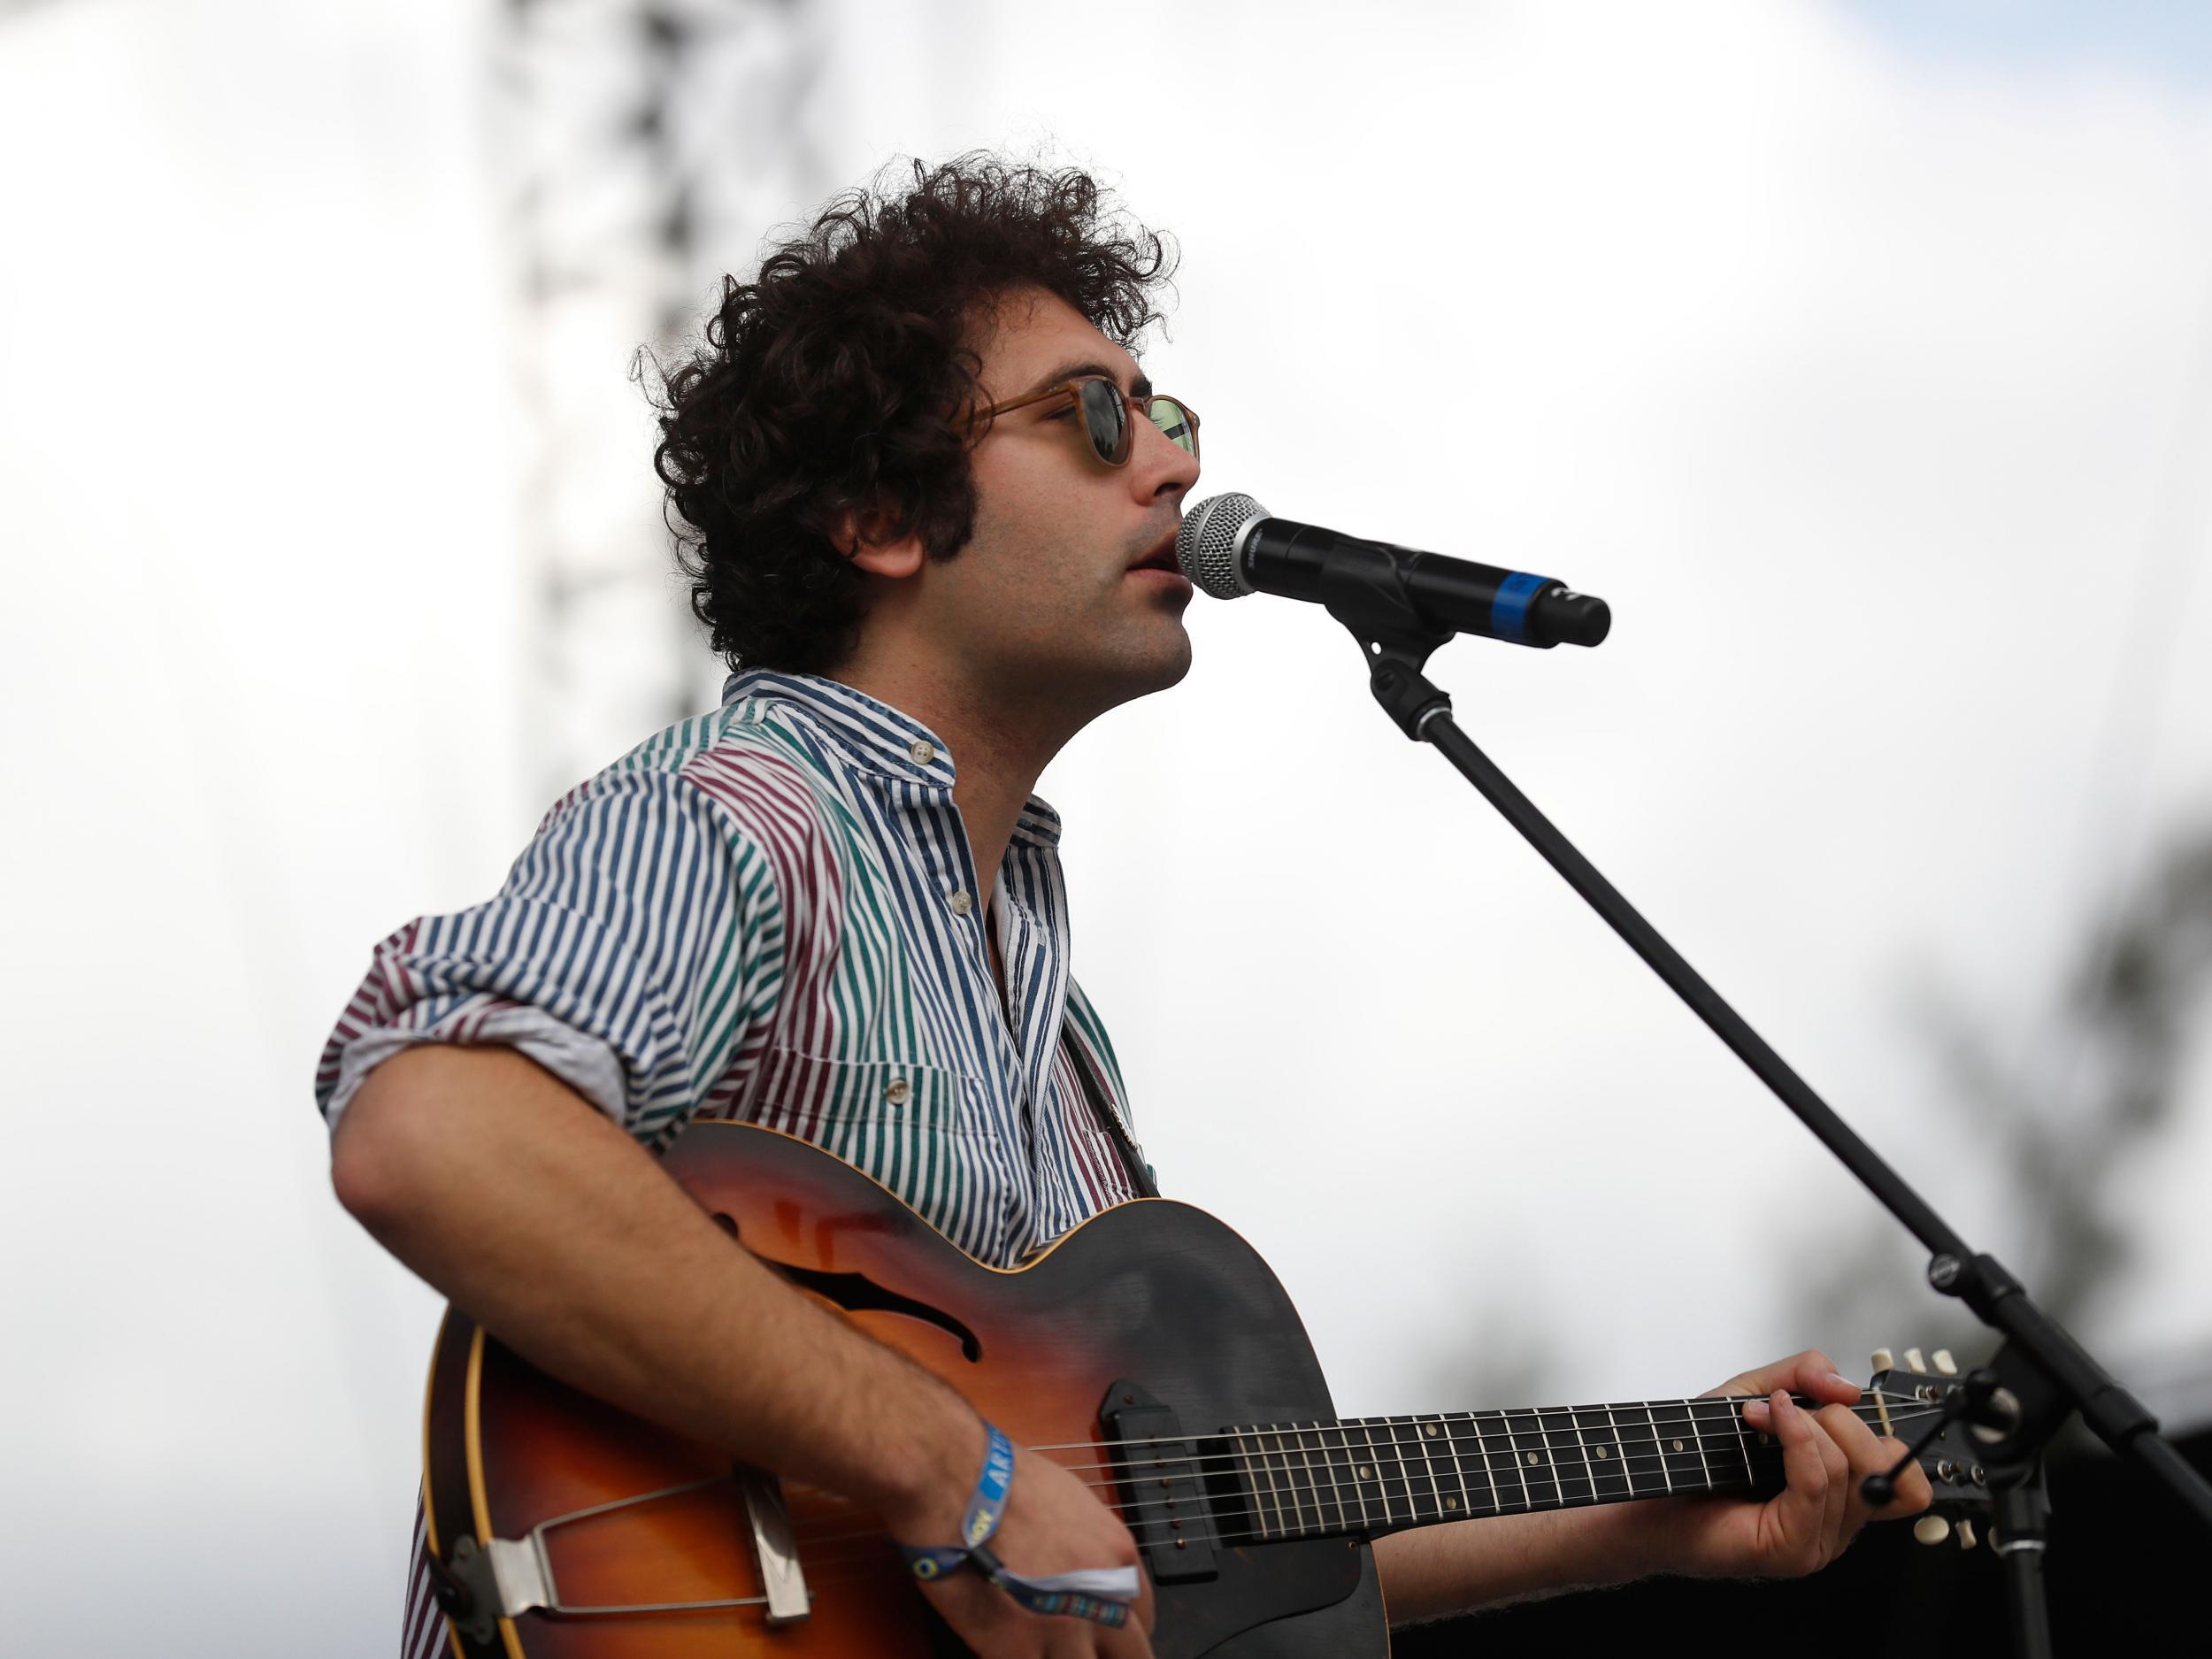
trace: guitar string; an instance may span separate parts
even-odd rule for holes
[[[1439,1500],[1447,1477],[1440,1469],[1417,1474],[1403,1467],[1399,1474],[1380,1474],[1366,1482],[1335,1480],[1336,1465],[1326,1463],[1317,1471],[1309,1459],[1303,1465],[1304,1474],[1326,1473],[1332,1478],[1325,1483],[1309,1479],[1293,1493],[1290,1480],[1301,1468],[1287,1462],[1263,1470],[1247,1467],[1247,1478],[1252,1481],[1251,1509],[1260,1529],[1244,1536],[1257,1540],[1280,1540],[1286,1533],[1282,1527],[1271,1533],[1266,1525],[1265,1509],[1271,1506],[1279,1522],[1288,1508],[1291,1529],[1303,1530],[1305,1508],[1323,1515],[1318,1495],[1325,1493],[1335,1496],[1340,1517],[1363,1503],[1363,1493],[1372,1493],[1372,1501],[1386,1509],[1386,1525],[1390,1525],[1389,1503],[1395,1501],[1410,1512],[1417,1510],[1419,1484],[1429,1484],[1432,1504]],[[1514,1479],[1501,1484],[1486,1455],[1480,1471],[1455,1470],[1450,1478],[1471,1504],[1476,1501],[1479,1489],[1467,1484],[1471,1473],[1480,1472],[1482,1486],[1499,1486],[1494,1502],[1502,1507],[1464,1510],[1463,1518],[1478,1518],[1494,1514],[1522,1512],[1540,1505],[1531,1502],[1529,1467],[1549,1471],[1534,1475],[1533,1479],[1551,1486],[1558,1496],[1541,1500],[1542,1508],[1585,1506],[1599,1499],[1568,1494],[1568,1485],[1577,1479],[1595,1491],[1598,1481],[1617,1478],[1631,1488],[1617,1498],[1617,1502],[1668,1496],[1668,1489],[1640,1494],[1633,1490],[1637,1479],[1648,1479],[1652,1471],[1647,1468],[1632,1471],[1625,1452],[1617,1477],[1585,1458],[1578,1477],[1571,1462],[1563,1469],[1547,1446],[1548,1463],[1540,1465],[1508,1464]],[[1729,1467],[1716,1476],[1702,1445],[1677,1453],[1645,1452],[1634,1454],[1640,1459],[1700,1455],[1701,1468],[1697,1474],[1683,1473],[1685,1481],[1702,1478],[1707,1484],[1704,1491],[1681,1495],[1708,1495],[1717,1491],[1737,1490],[1752,1482],[1750,1473],[1740,1479]],[[1722,1455],[1724,1464],[1755,1459],[1768,1465],[1770,1473],[1782,1461],[1779,1444],[1748,1444],[1739,1435]],[[830,1544],[858,1540],[887,1542],[887,1536],[879,1530],[829,1535],[809,1533],[795,1524],[794,1541],[818,1548]],[[1238,1461],[1248,1455],[1233,1452],[1156,1460],[1149,1468]],[[1155,1499],[1132,1502],[1106,1500],[1126,1520],[1150,1509],[1175,1507],[1175,1499]],[[1261,1490],[1258,1483],[1263,1474],[1282,1477],[1282,1495]],[[1122,1477],[1083,1483],[1092,1490],[1110,1492],[1125,1483]],[[1631,1440],[1624,1439],[1617,1443],[1623,1448],[1659,1445],[1659,1439]],[[1510,1507],[1506,1492],[1518,1490],[1519,1508]],[[1909,1417],[1932,1415],[1933,1407],[1903,1414]],[[1072,1471],[1102,1465],[1060,1465]],[[1379,1470],[1385,1459],[1379,1454],[1371,1454],[1372,1462]],[[1287,1448],[1271,1454],[1286,1459],[1294,1454]],[[848,1525],[842,1520],[824,1517],[826,1525]],[[1442,1441],[1417,1443],[1443,1450]],[[1196,1512],[1194,1502],[1187,1498],[1181,1502]],[[1348,1505],[1340,1494],[1348,1492],[1354,1494]],[[1423,1463],[1433,1465],[1433,1455],[1423,1458]],[[1216,1518],[1209,1507],[1206,1518]],[[1578,1448],[1562,1447],[1561,1453]],[[1186,1474],[1182,1479],[1202,1478]],[[1725,1443],[1716,1440],[1716,1449]]]
[[[1344,1453],[1348,1457],[1362,1455],[1358,1448],[1348,1445],[1330,1446],[1324,1442],[1317,1446],[1255,1446],[1248,1448],[1156,1457],[1145,1463],[1071,1463],[1055,1458],[1056,1465],[1076,1473],[1126,1467],[1132,1476],[1138,1468],[1148,1471],[1137,1479],[1159,1478],[1150,1472],[1171,1467],[1189,1471],[1177,1479],[1203,1479],[1201,1470],[1207,1465],[1231,1465],[1259,1459],[1250,1469],[1256,1482],[1263,1476],[1279,1474],[1286,1481],[1301,1464],[1310,1470],[1313,1452]],[[1709,1452],[1717,1452],[1729,1463],[1745,1456],[1746,1432],[1759,1433],[1736,1418],[1736,1425],[1724,1426],[1705,1418],[1711,1433],[1709,1438],[1692,1426],[1687,1437],[1663,1433],[1621,1435],[1602,1443],[1617,1448],[1625,1466],[1626,1459],[1698,1456],[1709,1472]],[[1492,1451],[1509,1452],[1511,1461],[1504,1466],[1517,1471],[1525,1467],[1521,1459],[1536,1455],[1535,1448],[1517,1443],[1530,1439],[1542,1440],[1544,1431],[1509,1430],[1467,1436],[1371,1443],[1363,1457],[1379,1466],[1394,1458],[1399,1450],[1409,1445],[1424,1451],[1423,1463],[1432,1462],[1439,1454],[1463,1451],[1482,1460],[1486,1482],[1494,1479],[1495,1471],[1491,1465]],[[1228,1438],[1217,1433],[1171,1440],[1163,1439],[1147,1441],[1071,1443],[1061,1448],[1034,1447],[1027,1448],[1042,1454],[1054,1449],[1084,1449],[1118,1450],[1125,1447],[1176,1446]],[[1245,1425],[1246,1434],[1310,1434],[1343,1427],[1342,1424],[1315,1425]],[[1892,1423],[1909,1423],[1935,1413],[1937,1407],[1919,1405],[1892,1413]],[[1545,1440],[1541,1448],[1555,1470],[1559,1455],[1585,1451],[1581,1442],[1563,1443],[1555,1449]],[[1778,1442],[1750,1443],[1750,1450],[1770,1460],[1778,1458],[1781,1449]],[[1118,1474],[1084,1484],[1095,1490],[1120,1486],[1128,1476]],[[1665,1441],[1686,1437],[1697,1443],[1677,1452],[1656,1450]],[[1402,1481],[1427,1478],[1403,1473],[1379,1479]],[[1506,1441],[1509,1445],[1486,1449],[1485,1441]],[[1556,1426],[1548,1432],[1564,1435],[1571,1430]],[[1591,1466],[1602,1460],[1590,1459],[1586,1454],[1581,1462]],[[1647,1424],[1634,1424],[1639,1431],[1652,1426]],[[1256,1502],[1270,1494],[1256,1492]],[[1367,1420],[1345,1420],[1356,1425]],[[1271,1464],[1264,1460],[1271,1457],[1280,1460]]]
[[[1326,1489],[1335,1503],[1337,1520],[1333,1525],[1318,1484],[1309,1487],[1307,1502],[1276,1506],[1274,1525],[1256,1503],[1249,1512],[1248,1531],[1224,1526],[1223,1517],[1210,1506],[1191,1505],[1189,1513],[1213,1527],[1212,1540],[1223,1547],[1362,1534],[1375,1525],[1371,1509],[1384,1509],[1383,1529],[1448,1519],[1434,1489],[1429,1494],[1428,1514],[1424,1515],[1413,1477],[1399,1479],[1406,1490],[1364,1500],[1352,1488],[1333,1482]],[[1587,1478],[1579,1483],[1588,1490],[1578,1492],[1571,1474],[1549,1479],[1553,1492],[1531,1494],[1525,1483],[1517,1491],[1508,1484],[1491,1504],[1482,1503],[1479,1488],[1468,1488],[1468,1508],[1450,1517],[1463,1520],[1571,1508],[1594,1507],[1600,1502],[1640,1501],[1671,1495],[1664,1492],[1606,1492]],[[795,1538],[810,1550],[803,1563],[809,1571],[866,1558],[889,1549],[892,1540],[879,1531]],[[1105,1500],[1126,1524],[1147,1525],[1156,1519],[1141,1512],[1164,1507],[1159,1502],[1133,1504]],[[1746,1479],[1716,1478],[1700,1492],[1679,1494],[1685,1496],[1721,1496],[1747,1488]],[[829,1545],[862,1544],[862,1550],[824,1554]],[[1356,1492],[1349,1502],[1341,1495],[1348,1489]],[[1356,1525],[1350,1519],[1356,1509],[1362,1517]]]
[[[1369,1457],[1388,1456],[1396,1448],[1483,1447],[1486,1442],[1505,1442],[1517,1455],[1531,1448],[1521,1442],[1541,1440],[1548,1450],[1548,1436],[1561,1436],[1561,1450],[1572,1450],[1583,1441],[1569,1436],[1607,1435],[1601,1443],[1625,1450],[1686,1438],[1673,1432],[1666,1424],[1631,1420],[1632,1433],[1619,1433],[1617,1423],[1546,1423],[1532,1427],[1464,1430],[1475,1426],[1465,1420],[1404,1417],[1295,1423],[1240,1425],[1226,1430],[1172,1439],[1028,1447],[1033,1451],[1122,1450],[1275,1437],[1339,1434],[1340,1441],[1348,1440],[1348,1430],[1370,1443]],[[1708,1417],[1689,1420],[1686,1437],[1721,1445],[1747,1432],[1766,1437],[1770,1445],[1776,1445],[1768,1431],[1756,1430],[1740,1417],[1724,1422]],[[1310,1444],[1254,1446],[1257,1453],[1283,1455],[1305,1455],[1314,1451],[1357,1453],[1357,1447],[1317,1440]],[[1433,1425],[1447,1431],[1440,1436],[1419,1435],[1407,1441],[1387,1433],[1377,1440],[1370,1431],[1397,1426],[1417,1430]],[[1156,1459],[1154,1463],[1201,1462],[1244,1455],[1242,1451],[1232,1450]],[[1937,1407],[1916,1404],[1890,1410],[1892,1425],[1933,1414]],[[1078,1463],[1054,1459],[1063,1469],[1085,1470],[1118,1468],[1139,1460]],[[1878,1426],[1878,1418],[1862,1417],[1871,1426]],[[1496,1447],[1480,1452],[1486,1458]]]
[[[1211,1540],[1224,1547],[1363,1534],[1374,1524],[1356,1488],[1333,1482],[1328,1490],[1336,1494],[1338,1522],[1333,1525],[1317,1495],[1303,1505],[1293,1501],[1287,1517],[1279,1502],[1272,1529],[1256,1502],[1250,1509],[1251,1530],[1240,1531],[1220,1525],[1222,1517],[1210,1506],[1192,1512],[1215,1526]],[[1571,1490],[1571,1475],[1550,1477],[1553,1492],[1532,1496],[1525,1479],[1516,1499],[1501,1491],[1491,1507],[1471,1507],[1454,1518],[1471,1519],[1663,1497],[1667,1492],[1636,1493],[1601,1493],[1594,1479],[1585,1478],[1586,1494]],[[803,1564],[810,1570],[851,1564],[888,1550],[891,1540],[879,1531],[807,1539],[814,1552]],[[1445,1520],[1437,1489],[1430,1493],[1431,1513],[1421,1516],[1415,1476],[1395,1477],[1406,1490],[1387,1494],[1402,1505],[1402,1514],[1380,1499],[1386,1527]],[[1709,1475],[1707,1489],[1686,1496],[1721,1495],[1743,1490],[1747,1482],[1731,1477],[1723,1479]],[[1159,1502],[1133,1504],[1106,1501],[1127,1524],[1137,1511],[1163,1507]],[[826,1545],[859,1542],[872,1548],[824,1555]],[[1356,1527],[1349,1520],[1354,1506],[1360,1507],[1361,1521]],[[1348,1488],[1356,1494],[1348,1505],[1340,1494]],[[1764,1462],[1778,1462],[1771,1447]],[[1310,1526],[1305,1517],[1309,1508],[1316,1519]],[[1476,1494],[1469,1494],[1470,1505],[1479,1502]],[[1316,1484],[1308,1492],[1317,1494],[1323,1489]],[[1109,1487],[1118,1483],[1086,1483]]]
[[[1336,1479],[1343,1465],[1325,1462],[1319,1469],[1288,1450],[1271,1453],[1283,1462],[1256,1464],[1245,1455],[1251,1511],[1263,1537],[1306,1529],[1306,1510],[1323,1517],[1322,1496],[1334,1497],[1341,1517],[1358,1506],[1365,1525],[1370,1502],[1383,1508],[1386,1525],[1395,1518],[1391,1505],[1400,1503],[1409,1515],[1418,1512],[1424,1494],[1440,1519],[1446,1486],[1457,1485],[1463,1502],[1475,1504],[1483,1487],[1492,1489],[1494,1509],[1469,1509],[1463,1515],[1511,1511],[1515,1494],[1521,1508],[1550,1508],[1595,1501],[1600,1484],[1619,1482],[1629,1489],[1617,1495],[1623,1499],[1670,1495],[1676,1479],[1689,1486],[1702,1482],[1702,1492],[1755,1483],[1755,1463],[1777,1467],[1782,1463],[1778,1446],[1754,1447],[1740,1440],[1722,1451],[1717,1473],[1704,1445],[1676,1454],[1643,1452],[1634,1461],[1663,1460],[1669,1455],[1700,1458],[1699,1470],[1663,1471],[1660,1490],[1638,1494],[1634,1485],[1659,1471],[1624,1460],[1617,1471],[1586,1459],[1578,1469],[1571,1455],[1563,1464],[1548,1446],[1542,1463],[1532,1450],[1507,1465],[1509,1479],[1484,1460],[1480,1471],[1438,1469],[1434,1456],[1423,1457],[1419,1471],[1400,1458],[1401,1471],[1348,1481]],[[1117,1504],[1124,1516],[1177,1507],[1171,1497]],[[1094,1490],[1112,1489],[1123,1480],[1085,1481]],[[1382,1471],[1386,1455],[1370,1451],[1371,1466]],[[1571,1491],[1578,1481],[1594,1494],[1586,1499]],[[1536,1489],[1543,1485],[1553,1489],[1549,1497]],[[1480,1484],[1471,1484],[1471,1475],[1479,1472]],[[1161,1460],[1153,1469],[1180,1460]],[[1194,1507],[1187,1495],[1183,1507]],[[1740,1478],[1733,1465],[1744,1465]]]
[[[1342,1419],[1311,1426],[1333,1427],[1342,1424],[1380,1424],[1393,1422],[1447,1421],[1463,1425],[1486,1420],[1502,1422],[1508,1417],[1559,1416],[1574,1413],[1676,1413],[1688,1408],[1690,1417],[1713,1424],[1722,1413],[1741,1422],[1739,1406],[1769,1400],[1768,1394],[1749,1394],[1547,1407],[1490,1409],[1469,1413]],[[1185,1433],[1176,1436],[1034,1445],[1026,1448],[1033,1451],[1110,1450],[1187,1443],[1193,1440],[1217,1438],[1219,1433],[1268,1429],[1270,1425],[1242,1424],[1209,1434]],[[1893,1421],[1900,1406],[1917,1408],[1932,1404],[1909,1394],[1886,1391],[1870,1398],[1892,1408]],[[1865,1421],[1877,1406],[1864,1398],[1849,1408]],[[1792,1400],[1801,1407],[1812,1406],[1811,1401],[1792,1394]]]

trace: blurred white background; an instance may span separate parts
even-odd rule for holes
[[[2068,1312],[2177,1427],[2212,1417],[2212,1105],[2200,984],[2178,979],[2157,1113],[2101,1164],[2114,1055],[2068,1006],[2116,917],[2162,915],[2156,872],[2212,833],[2212,26],[2198,8],[2143,4],[671,4],[675,45],[641,55],[634,7],[378,0],[51,0],[0,7],[0,697],[8,765],[0,1238],[7,1335],[0,1371],[0,1647],[16,1653],[381,1655],[396,1624],[426,1345],[440,1305],[338,1210],[308,1083],[327,1025],[389,928],[491,892],[548,800],[715,686],[669,571],[632,351],[757,258],[762,236],[895,157],[992,145],[1089,164],[1184,249],[1179,304],[1147,368],[1204,413],[1207,477],[1295,518],[1562,576],[1613,603],[1615,636],[1593,654],[1458,644],[1431,665],[1471,733],[1850,1120],[1968,1235],[2038,1280],[2077,1238],[2024,1196],[2013,1140],[2054,1136],[2042,1171],[2118,1240]],[[1164,1184],[1250,1236],[1296,1296],[1347,1413],[1681,1393],[1815,1341],[1844,1359],[1950,1325],[1858,1189],[1440,760],[1405,743],[1369,701],[1351,644],[1318,610],[1195,602],[1191,680],[1086,733],[1042,786],[1065,815],[1081,976],[1111,1023]],[[680,258],[654,252],[661,162],[693,178]],[[674,113],[641,150],[621,127],[652,72]],[[1944,1043],[1981,1050],[2000,1087],[1976,1104]]]

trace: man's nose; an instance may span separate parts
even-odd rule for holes
[[[1186,492],[1195,485],[1200,469],[1198,458],[1169,436],[1148,418],[1138,422],[1135,452],[1132,455],[1131,468],[1140,496],[1148,502],[1171,490]]]

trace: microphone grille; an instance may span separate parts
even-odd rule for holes
[[[1214,597],[1230,600],[1255,591],[1243,577],[1237,561],[1237,543],[1243,530],[1253,522],[1270,516],[1265,508],[1250,495],[1233,492],[1210,497],[1186,513],[1177,537],[1176,550],[1179,564],[1195,587]]]

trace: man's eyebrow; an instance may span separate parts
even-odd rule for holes
[[[1121,373],[1110,365],[1093,360],[1084,360],[1061,365],[1035,380],[1026,390],[1033,392],[1070,380],[1089,376],[1101,376],[1121,385]],[[1133,396],[1149,396],[1153,389],[1149,379],[1140,370],[1128,389]]]

